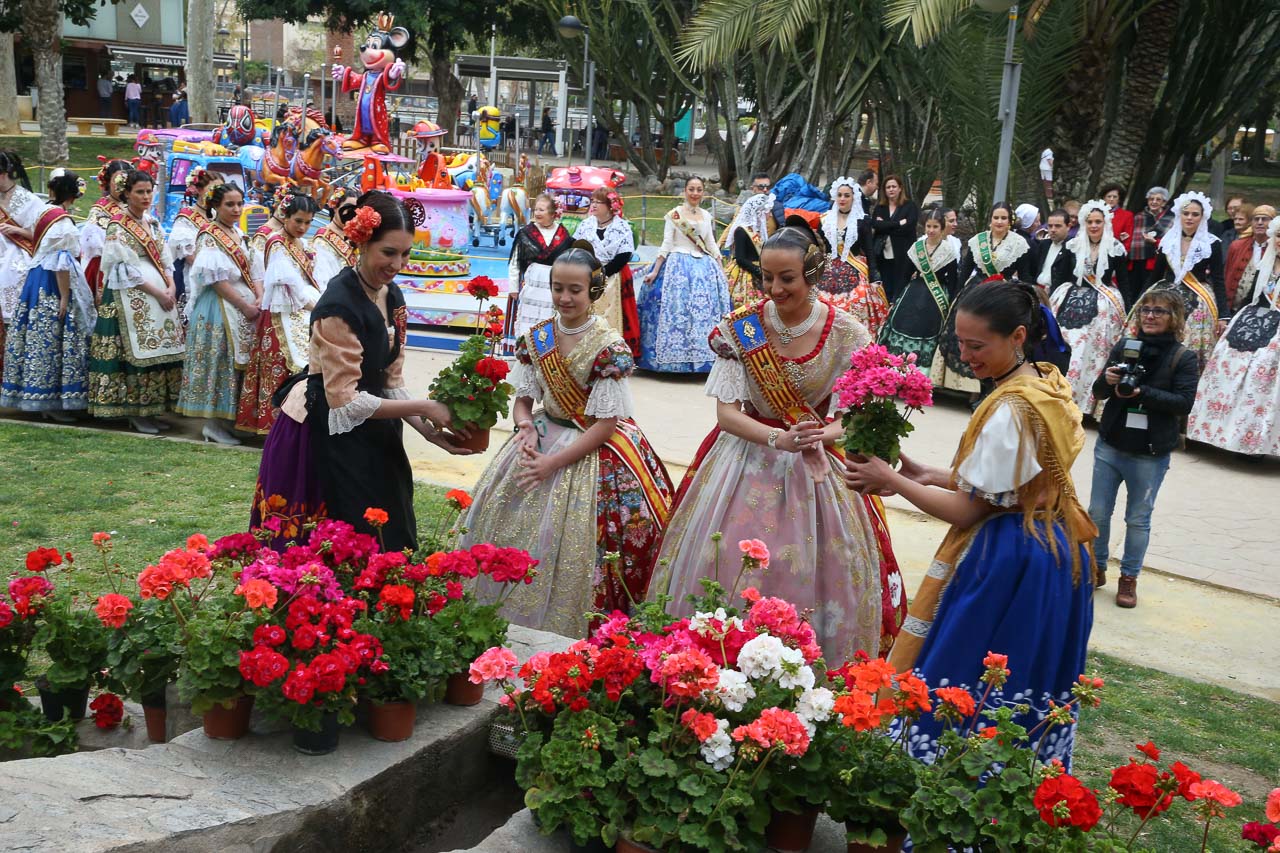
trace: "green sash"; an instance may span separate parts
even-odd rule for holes
[[[917,263],[917,267],[933,298],[941,314],[945,318],[949,309],[949,301],[945,289],[941,284],[927,251],[926,240],[922,238],[913,244],[912,249]]]
[[[990,231],[984,231],[977,234],[978,255],[977,262],[987,276],[994,276],[1002,273],[996,266],[993,251],[990,241]]]

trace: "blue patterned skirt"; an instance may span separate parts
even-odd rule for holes
[[[670,253],[652,284],[644,285],[637,300],[640,318],[641,348],[636,366],[650,371],[684,373],[707,373],[714,359],[707,340],[713,328],[731,308],[727,280],[717,257],[696,257],[682,253]]]
[[[5,341],[3,384],[0,390],[0,405],[25,411],[66,411],[86,409],[88,404],[87,365],[88,336],[92,331],[77,310],[73,293],[65,317],[58,319],[59,291],[55,272],[37,266],[30,270],[21,289],[19,301]]]
[[[236,366],[224,312],[235,310],[210,286],[201,290],[191,311],[187,334],[187,346],[180,390],[175,410],[180,414],[190,417],[235,421],[239,400],[241,375]]]
[[[1002,690],[993,690],[986,700],[986,708],[1027,703],[1029,711],[1014,718],[1029,731],[1036,728],[1048,713],[1050,699],[1060,705],[1071,701],[1071,686],[1085,670],[1087,646],[1092,624],[1093,608],[1087,549],[1081,545],[1082,579],[1073,585],[1070,552],[1064,532],[1055,525],[1056,552],[1024,532],[1022,513],[1000,513],[984,522],[956,566],[914,667],[932,688],[950,686],[967,689],[979,704],[986,686],[978,680],[984,671],[983,659],[989,651],[1008,655],[1009,677]],[[929,764],[936,759],[942,723],[925,714],[912,726],[908,740],[910,753]],[[1041,760],[1060,759],[1070,769],[1075,726],[1053,728],[1040,743]],[[984,729],[991,722],[980,716],[975,729]],[[1043,731],[1032,734],[1033,744]]]

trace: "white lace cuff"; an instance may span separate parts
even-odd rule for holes
[[[55,272],[62,271],[75,271],[79,269],[72,250],[64,250],[51,253],[42,253],[38,259],[33,260],[33,265],[37,264],[46,270]]]
[[[393,388],[388,388],[384,389],[384,398],[392,400],[410,400],[411,396],[405,386],[400,386]]]
[[[705,385],[705,394],[726,403],[731,403],[749,401],[750,397],[745,367],[739,360],[720,357],[716,357]]]
[[[101,263],[105,286],[113,290],[125,290],[136,286],[143,281],[139,258],[132,250],[118,241],[113,240],[105,242]]]
[[[329,410],[328,425],[330,435],[337,435],[347,433],[359,426],[371,416],[381,405],[382,399],[367,392],[357,392],[356,397],[343,406]]]
[[[625,377],[602,377],[594,382],[584,411],[587,416],[598,418],[631,418],[634,414],[634,407],[628,381]]]
[[[996,493],[991,493],[978,488],[961,477],[957,477],[957,491],[975,496],[994,506],[1007,509],[1016,506],[1019,502],[1019,497],[1017,491],[1008,491]]]
[[[514,397],[521,397],[530,398],[536,401],[541,401],[543,397],[541,387],[536,378],[536,369],[531,365],[525,364],[517,360],[514,364],[507,380],[515,387]]]
[[[186,275],[188,282],[193,282],[202,286],[211,286],[219,282],[235,282],[242,278],[239,268],[220,248],[207,245],[200,250]]]

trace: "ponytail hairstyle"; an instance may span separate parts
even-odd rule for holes
[[[120,159],[104,160],[105,161],[97,176],[97,179],[102,195],[114,200],[118,200],[111,189],[111,183],[115,174],[132,169],[132,164],[128,161]]]
[[[0,151],[0,172],[8,176],[28,190],[32,188],[19,154],[12,150]]]
[[[83,179],[66,169],[60,168],[54,170],[49,177],[46,185],[50,203],[59,206],[70,200],[77,199],[84,194],[85,187]]]
[[[225,182],[213,184],[206,188],[204,195],[204,205],[206,214],[210,220],[216,220],[216,211],[222,204],[226,196],[231,193],[235,193],[243,195],[243,191],[234,183]]]
[[[593,302],[597,301],[603,294],[606,286],[606,280],[601,262],[596,258],[591,242],[581,240],[577,240],[572,243],[570,248],[557,257],[553,265],[553,269],[557,266],[569,266],[585,268],[589,271],[589,280],[588,293],[589,299]]]
[[[147,172],[135,169],[130,169],[126,171],[121,171],[114,174],[112,178],[112,195],[119,203],[126,204],[125,199],[135,186],[141,183],[155,184],[155,178]]]
[[[403,204],[388,192],[381,190],[370,190],[358,197],[356,215],[345,225],[344,230],[347,237],[353,244],[361,246],[380,241],[386,235],[396,230],[413,235],[416,229],[412,218]]]
[[[803,259],[803,273],[806,283],[815,287],[825,271],[827,260],[826,254],[819,245],[817,237],[807,225],[787,224],[765,240],[761,248],[760,255],[769,250],[786,250],[800,254]]]
[[[1029,358],[1037,346],[1048,336],[1049,328],[1045,313],[1046,309],[1034,285],[1016,280],[1010,281],[993,280],[977,284],[964,291],[955,309],[983,319],[991,330],[1006,337],[1011,336],[1020,325],[1026,329],[1026,338],[1023,348],[1024,356]]]
[[[284,219],[300,212],[315,214],[319,210],[319,206],[313,198],[304,194],[298,193],[285,196],[280,203],[278,209],[280,218]]]

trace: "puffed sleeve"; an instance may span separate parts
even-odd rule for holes
[[[210,286],[219,282],[232,282],[241,279],[240,269],[230,257],[209,238],[205,237],[198,242],[196,256],[191,268],[186,275],[187,281],[193,281],[202,286]]]
[[[320,297],[320,292],[310,282],[293,257],[282,247],[273,247],[267,259],[266,270],[261,279],[264,284],[261,308],[276,313],[290,313],[313,307]]]
[[[69,218],[61,218],[48,228],[31,262],[51,271],[70,270],[75,267],[75,258],[79,251],[79,233],[74,221]]]
[[[15,193],[15,197],[11,203],[9,213],[12,219],[21,227],[28,230],[33,230],[45,207],[38,197],[20,186],[21,193]]]
[[[136,286],[142,282],[141,260],[131,246],[122,239],[118,231],[113,228],[108,231],[101,258],[101,268],[106,289],[126,290]]]
[[[517,339],[515,347],[515,360],[507,380],[515,389],[514,396],[528,398],[537,401],[542,401],[543,393],[541,386],[537,380],[537,368],[533,365],[526,339],[523,335]]]
[[[1014,506],[1019,502],[1018,490],[1042,471],[1036,455],[1037,440],[1032,427],[1022,418],[1011,404],[1005,403],[998,406],[988,419],[977,439],[971,453],[960,465],[957,471],[958,489],[975,494],[993,505],[1006,508]]]
[[[105,231],[90,218],[80,228],[80,257],[86,262],[101,256],[104,249]]]
[[[311,332],[312,360],[319,363],[311,365],[314,373],[316,366],[322,375],[326,401],[329,407],[328,428],[331,435],[343,434],[357,427],[370,417],[380,406],[381,398],[356,388],[360,378],[363,349],[356,335],[345,321],[338,317],[326,317],[314,322]]]
[[[631,352],[625,343],[619,341],[607,347],[598,354],[590,375],[591,390],[585,408],[585,415],[597,418],[630,418],[634,416],[634,407],[628,379],[634,368],[634,362]]]
[[[168,245],[172,253],[177,257],[185,260],[195,254],[198,232],[194,225],[187,217],[179,216],[174,222],[168,238]]]
[[[726,403],[749,401],[749,389],[745,368],[732,345],[727,341],[718,327],[709,334],[708,342],[712,352],[716,355],[705,385],[705,395]]]

